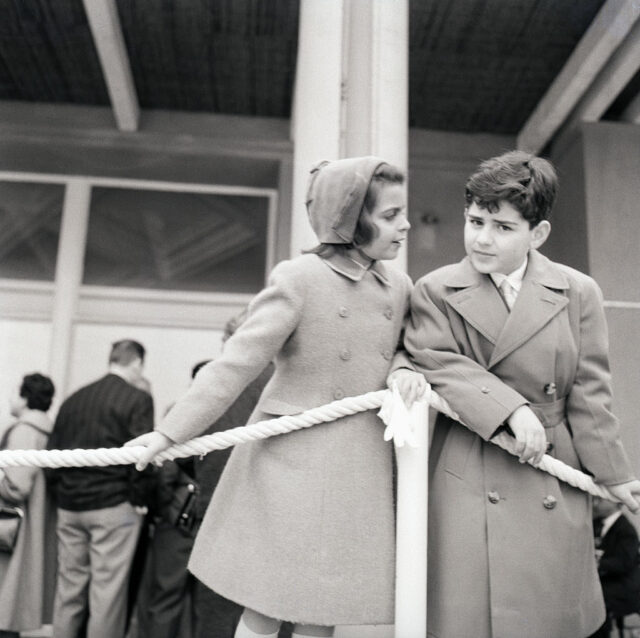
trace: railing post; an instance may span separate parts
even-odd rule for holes
[[[406,445],[396,448],[397,470],[396,586],[395,613],[395,638],[426,638],[427,633],[427,533],[428,511],[428,402],[424,399],[414,403],[410,411],[411,425],[418,443],[416,448]]]

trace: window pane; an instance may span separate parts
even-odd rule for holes
[[[0,186],[0,277],[7,278],[53,281],[54,277],[64,195],[64,185],[1,181]]]
[[[250,293],[259,291],[264,286],[268,208],[268,198],[257,197],[110,188],[92,189],[92,195],[84,275],[84,284],[183,290]]]

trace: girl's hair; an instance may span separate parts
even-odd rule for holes
[[[20,396],[26,399],[28,408],[36,410],[47,411],[51,405],[53,396],[55,391],[54,386],[50,378],[38,373],[24,376],[19,392]]]
[[[471,175],[467,182],[465,192],[466,207],[468,208],[472,203],[492,213],[496,212],[502,201],[506,201],[519,211],[530,227],[534,227],[543,220],[548,220],[555,200],[558,182],[556,172],[552,164],[544,159],[523,151],[510,151],[500,156],[492,158],[481,163],[475,173]]]
[[[345,252],[352,248],[368,244],[377,236],[378,230],[370,220],[369,213],[375,206],[382,186],[388,184],[403,184],[406,176],[402,170],[393,165],[385,163],[379,166],[374,173],[364,198],[363,206],[360,212],[356,226],[352,243],[340,244],[321,243],[311,249],[302,252],[316,254],[322,257],[328,257],[333,254]]]

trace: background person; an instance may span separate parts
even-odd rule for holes
[[[129,464],[103,467],[61,468],[49,471],[48,475],[58,510],[58,573],[53,624],[53,638],[78,638],[86,628],[86,638],[120,638],[124,635],[127,609],[128,584],[131,565],[144,515],[135,506],[145,507],[149,501],[150,475],[138,474]],[[142,375],[145,353],[144,347],[134,340],[122,340],[113,344],[109,358],[109,371],[105,377],[78,390],[62,403],[49,442],[49,449],[121,447],[130,437],[153,430],[153,403],[151,395],[133,386]]]
[[[35,467],[8,467],[0,471],[0,505],[13,505],[22,508],[25,514],[21,524],[13,552],[0,552],[0,638],[16,638],[21,631],[34,630],[51,621],[52,593],[55,583],[55,522],[52,517],[53,509],[48,501],[43,470]],[[53,425],[46,413],[50,407],[54,393],[54,385],[49,377],[36,373],[24,376],[19,388],[10,400],[10,413],[16,420],[5,432],[0,443],[0,449],[23,449],[36,450],[45,448]]]
[[[618,624],[619,630],[623,625],[625,616],[640,612],[640,574],[639,541],[636,529],[622,511],[622,505],[594,496],[593,503],[593,511],[596,551],[599,578],[602,586],[607,614],[606,620],[602,626],[591,638],[609,638],[613,624]]]

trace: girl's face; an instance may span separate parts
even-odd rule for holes
[[[370,242],[359,247],[360,251],[373,260],[383,260],[394,259],[398,254],[401,245],[406,239],[410,224],[407,218],[406,211],[405,188],[400,184],[384,184],[379,189],[375,204],[369,213],[369,220],[377,230],[377,235]]]
[[[464,242],[466,252],[474,268],[483,274],[498,273],[508,275],[518,269],[524,262],[530,248],[537,248],[543,244],[549,234],[550,226],[549,221],[542,221],[532,229],[519,211],[506,201],[502,201],[497,211],[493,212],[479,207],[474,201],[465,212]]]

